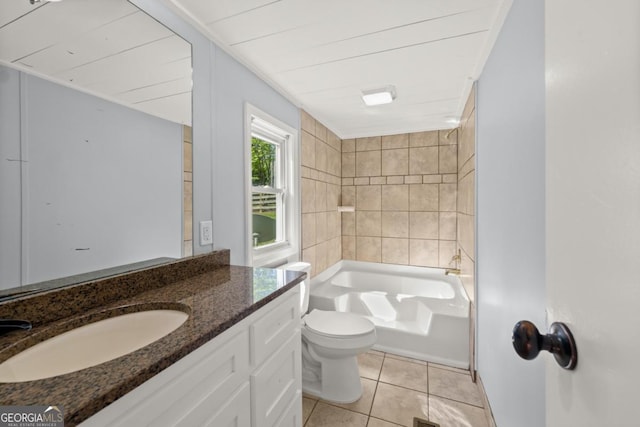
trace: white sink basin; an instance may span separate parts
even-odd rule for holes
[[[121,315],[85,325],[53,337],[27,349],[19,353],[0,364],[0,382],[22,382],[47,378],[73,372],[109,361],[139,349],[163,337],[176,329],[186,321],[188,314],[177,310],[149,310]]]

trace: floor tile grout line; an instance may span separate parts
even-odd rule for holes
[[[384,381],[379,381],[379,383],[383,383],[383,384],[401,388],[403,389],[412,391],[424,394],[428,394],[428,392],[422,390],[418,390],[408,387],[396,384],[391,383]]]
[[[431,420],[431,398],[430,400],[431,392],[430,379],[429,372],[429,368],[430,366],[428,362],[426,367],[427,389],[427,418],[430,422]]]
[[[305,427],[308,423],[311,418],[312,415],[316,408],[319,401],[320,400],[314,400],[314,404],[310,413],[309,412],[309,416],[305,422],[304,421],[303,427]]]
[[[388,358],[395,360],[419,365],[426,366],[430,363],[429,362],[417,359],[414,359],[403,356],[396,355],[392,355]]]
[[[372,399],[371,404],[369,408],[368,415],[370,418],[373,407],[373,403],[374,404],[377,392],[377,390],[379,382],[377,380],[376,382]]]
[[[388,423],[394,426],[403,427],[408,427],[401,424],[397,424],[396,422],[389,421],[382,418],[370,416],[368,421],[370,421],[372,419],[378,420],[383,422]],[[367,425],[368,427],[368,422]]]
[[[440,399],[443,399],[462,404],[475,407],[476,408],[484,410],[485,408],[482,406],[478,406],[478,405],[467,402],[462,401],[450,398],[451,397],[446,397],[436,394],[430,394],[430,396],[432,396],[436,397]]]
[[[367,427],[369,426],[369,422],[371,418],[371,414],[377,391],[378,383],[377,381],[376,383],[372,400],[371,405],[369,409],[368,417],[367,422]]]
[[[430,396],[431,392],[430,394],[431,388],[430,383],[429,368],[429,364],[427,364],[427,370],[426,368],[427,374],[427,395]],[[429,413],[429,406],[428,409],[427,413]],[[429,401],[429,396],[427,400]]]
[[[346,404],[341,404],[329,401],[324,400],[320,398],[314,399],[315,403],[313,409],[315,409],[316,405],[320,402],[333,407],[345,410],[369,417],[371,412],[377,389],[378,381],[369,378],[363,377],[359,378],[364,379],[371,381],[375,381],[375,386],[373,395],[371,405],[366,413],[351,409],[339,405],[344,405]]]
[[[353,409],[346,408],[342,406],[338,406],[341,404],[334,403],[327,401],[322,400],[324,401],[319,401],[317,402],[321,402],[326,405],[329,406],[347,411],[355,413],[360,415],[369,416],[369,414],[368,413],[364,413]]]
[[[383,370],[385,361],[387,357],[387,353],[385,352],[383,352],[383,356],[382,363],[380,367],[380,369],[378,373],[378,377],[376,381],[380,381],[382,370]],[[376,390],[377,388],[377,383],[376,385]]]
[[[453,368],[455,369],[459,369],[465,372],[460,372],[456,370],[450,369],[445,367],[435,366],[428,362],[427,366],[434,369],[438,369],[442,371],[452,372],[457,374],[471,376],[470,372],[469,371],[465,371],[459,368]]]

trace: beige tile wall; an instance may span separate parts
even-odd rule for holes
[[[193,208],[192,197],[193,199],[192,158],[192,128],[189,126],[183,126],[183,172],[184,176],[183,205],[183,225],[184,243],[183,256],[191,256],[193,253],[192,228]]]
[[[475,381],[475,320],[476,316],[475,303],[475,85],[468,99],[463,112],[459,129],[458,156],[458,183],[457,206],[457,244],[461,254],[460,268],[461,272],[460,278],[471,301],[471,311],[470,315],[471,321],[470,335],[471,363],[470,370]]]
[[[474,275],[475,265],[475,86],[465,106],[461,121],[458,151],[458,184],[457,207],[457,220],[458,224],[457,237],[458,246],[461,251],[462,258],[461,263],[461,278],[466,291],[473,303],[475,299],[474,291],[475,281]]]
[[[458,130],[446,130],[342,140],[342,205],[355,206],[355,213],[342,213],[342,259],[422,266],[448,267],[456,251],[458,163]]]
[[[337,210],[340,196],[341,172],[341,140],[332,132],[304,111],[301,111],[301,153],[302,233],[302,259],[312,265],[312,276],[339,261],[342,253],[341,230],[341,217]]]

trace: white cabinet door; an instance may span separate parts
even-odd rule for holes
[[[253,427],[267,427],[278,426],[277,422],[293,401],[301,402],[300,394],[301,388],[301,341],[300,334],[296,333],[274,354],[251,376],[253,421]]]
[[[277,421],[276,426],[281,427],[300,427],[303,425],[302,412],[302,392],[298,391],[294,399],[289,406],[285,411],[281,418]]]

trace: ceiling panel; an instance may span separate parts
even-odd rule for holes
[[[484,37],[481,33],[463,38],[449,39],[436,44],[425,44],[337,61],[306,68],[277,73],[274,77],[279,83],[285,85],[296,92],[321,87],[329,82],[337,86],[356,85],[363,89],[393,84],[400,90],[404,85],[411,86],[417,83],[428,83],[435,87],[446,83],[447,76],[457,79],[468,74],[470,66],[474,64],[475,49]],[[474,43],[466,39],[477,39]]]
[[[132,104],[138,104],[149,101],[190,92],[191,90],[191,80],[183,77],[177,79],[166,81],[151,85],[127,90],[118,94],[120,98]]]
[[[125,104],[178,123],[191,124],[191,105],[184,100],[191,97],[191,45],[126,0],[69,0],[31,5],[28,0],[12,1],[0,1],[0,15],[4,24],[0,28],[0,62],[89,92]]]
[[[204,24],[208,24],[231,18],[249,12],[257,10],[278,2],[283,0],[219,0],[215,1],[198,1],[189,3],[189,12],[193,14]]]
[[[328,12],[314,20],[300,22],[289,31],[285,33],[277,33],[260,38],[252,38],[245,41],[236,41],[232,46],[244,44],[260,44],[265,38],[267,43],[272,39],[277,39],[277,43],[283,45],[286,49],[290,47],[299,49],[304,48],[315,47],[340,41],[358,38],[421,23],[433,21],[441,21],[448,18],[466,14],[482,8],[477,6],[473,9],[453,9],[444,13],[436,13],[432,10],[417,14],[415,10],[404,14],[398,13],[389,15],[386,8],[377,12],[384,16],[378,17],[366,17],[362,19],[355,19],[339,11],[332,14]],[[242,38],[245,30],[241,24],[228,30],[237,32],[233,37]],[[218,31],[217,26],[212,26],[214,31]],[[270,34],[272,32],[263,30],[266,34]],[[330,24],[330,31],[327,29]]]
[[[95,88],[100,87],[103,92],[110,95],[114,95],[131,89],[150,85],[171,80],[190,75],[191,62],[189,57],[180,57],[181,53],[178,49],[185,41],[175,35],[171,37],[133,48],[114,56],[109,56],[73,69],[63,71],[54,76],[63,80],[70,81],[88,88]]]
[[[459,119],[472,84],[487,57],[502,17],[511,4],[510,0],[292,0],[270,1],[266,0],[240,1],[232,5],[230,0],[168,0],[182,13],[221,47],[327,126],[341,137],[366,136],[455,127],[451,119]],[[390,85],[396,85],[397,97],[393,104],[367,108],[361,100],[361,91]]]
[[[311,66],[328,62],[423,44],[437,43],[445,39],[463,37],[472,34],[480,33],[488,31],[488,24],[479,21],[478,16],[487,15],[489,9],[481,9],[434,20],[423,21],[380,31],[329,43],[318,44],[301,48],[286,50],[282,47],[283,35],[259,42],[260,47],[257,54],[252,54],[253,44],[243,44],[235,47],[239,53],[245,56],[251,56],[257,63],[275,67],[271,72],[278,72]],[[271,51],[278,52],[279,60],[273,62]],[[302,39],[296,34],[292,35],[297,39]]]
[[[45,48],[88,32],[105,24],[137,11],[135,7],[128,2],[104,0],[85,1],[81,0],[68,0],[60,2],[47,2],[31,11],[31,13],[21,16],[19,20],[0,28],[0,48],[3,58],[11,62],[18,60]],[[15,1],[1,1],[0,6],[0,16],[5,13],[6,4]],[[23,2],[29,4],[28,0]]]
[[[188,124],[191,123],[191,89],[190,91],[175,94],[175,95],[164,96],[157,98],[135,103],[140,109],[149,114],[175,122]]]
[[[136,48],[163,38],[175,37],[173,33],[165,27],[158,25],[155,21],[150,21],[148,16],[140,11],[133,13],[83,33],[81,37],[75,37],[62,41],[23,58],[19,62],[24,65],[35,68],[46,74],[54,74],[122,53]]]
[[[32,5],[27,1],[4,1],[0,3],[0,29],[9,23],[29,13],[33,10],[44,6],[46,3],[36,5]]]

